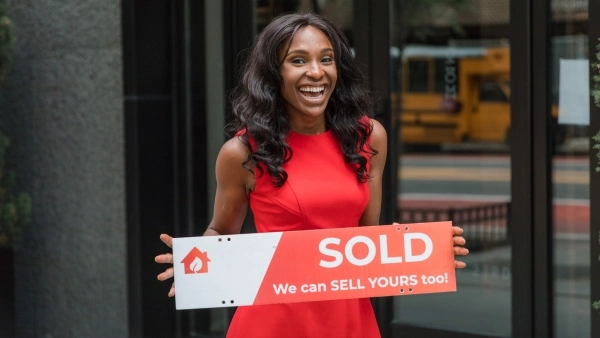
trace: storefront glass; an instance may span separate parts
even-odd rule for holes
[[[398,160],[399,171],[398,190],[398,220],[404,223],[440,220],[449,220],[464,229],[470,254],[466,259],[467,267],[457,271],[458,292],[452,293],[397,297],[394,301],[394,322],[402,333],[414,327],[432,330],[494,336],[511,336],[511,242],[507,225],[511,199],[510,150],[510,25],[508,0],[440,1],[435,5],[419,0],[391,0],[392,42],[392,83],[391,106],[397,122],[398,140],[398,154],[390,154],[389,158]]]
[[[458,292],[450,293],[396,297],[393,301],[392,325],[399,329],[393,332],[411,332],[415,328],[438,333],[464,332],[476,335],[506,337],[512,336],[513,282],[510,229],[523,224],[508,224],[511,202],[511,140],[510,18],[509,0],[456,0],[450,1],[390,0],[391,64],[390,70],[391,108],[398,137],[395,152],[388,154],[388,160],[398,160],[397,220],[402,223],[449,220],[464,229],[470,251],[465,269],[457,270]],[[553,195],[554,333],[555,337],[590,336],[589,228],[590,224],[589,179],[589,139],[583,97],[589,97],[589,88],[580,90],[569,81],[576,81],[578,72],[589,69],[587,38],[587,0],[553,0],[551,12],[551,104],[548,112],[552,121],[553,147]],[[257,34],[273,18],[281,13],[310,11],[325,15],[339,25],[354,47],[355,40],[354,0],[256,0],[255,27]],[[220,315],[223,320],[216,332],[222,332],[227,325],[228,312]],[[568,103],[582,108],[572,114],[565,108]]]
[[[591,301],[590,300],[590,166],[589,157],[590,137],[588,133],[590,110],[588,43],[588,0],[553,0],[552,4],[551,65],[551,101],[553,110],[557,116],[554,133],[556,144],[553,160],[553,242],[554,256],[553,260],[554,274],[554,331],[556,337],[590,337]]]

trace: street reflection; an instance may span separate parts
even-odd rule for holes
[[[457,270],[457,282],[460,298],[469,303],[458,312],[443,304],[455,304],[455,295],[422,295],[415,297],[405,297],[396,303],[395,317],[399,322],[451,330],[462,330],[467,327],[474,332],[491,332],[502,335],[511,335],[505,324],[510,321],[511,271],[510,233],[507,228],[506,215],[500,212],[490,225],[490,215],[480,213],[486,206],[510,204],[510,158],[508,154],[476,154],[467,152],[451,153],[430,152],[401,155],[399,174],[399,211],[406,213],[420,211],[424,220],[452,219],[452,215],[464,210],[471,210],[474,215],[469,219],[457,220],[456,224],[465,228],[471,254],[464,259],[467,264],[465,269]],[[575,318],[567,312],[575,307],[586,308],[589,301],[589,219],[590,215],[589,194],[589,161],[586,153],[580,150],[578,154],[570,156],[559,155],[554,158],[553,173],[555,195],[553,201],[555,268],[555,282],[556,302],[564,305],[560,314],[563,318]],[[560,331],[567,336],[573,333],[586,334],[586,320],[584,316],[578,328],[571,326]],[[489,316],[495,320],[485,320]]]

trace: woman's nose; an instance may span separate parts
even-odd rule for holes
[[[324,72],[321,66],[318,62],[313,62],[311,63],[310,63],[307,72],[306,70],[306,75],[309,77],[318,79],[322,77],[324,73]]]

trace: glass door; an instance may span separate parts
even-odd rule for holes
[[[553,135],[556,141],[553,154],[553,211],[552,215],[554,286],[553,294],[554,322],[554,337],[591,337],[591,317],[590,250],[590,139],[590,101],[589,74],[591,70],[589,59],[588,33],[588,1],[556,1],[552,9],[551,24],[551,105],[556,116]]]
[[[511,207],[511,127],[510,36],[509,1],[440,1],[435,5],[419,0],[393,0],[391,4],[391,33],[392,73],[391,108],[397,123],[397,153],[389,156],[390,160],[398,160],[398,186],[397,219],[403,223],[443,220],[449,220],[464,229],[470,254],[464,259],[468,267],[457,271],[458,292],[398,297],[393,300],[392,330],[395,336],[448,336],[460,332],[465,336],[511,337],[512,298],[511,243],[509,219]]]

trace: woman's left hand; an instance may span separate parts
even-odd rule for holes
[[[469,250],[463,246],[467,243],[465,239],[462,235],[463,233],[463,229],[454,225],[452,228],[453,240],[453,251],[455,256],[465,256],[469,254]],[[455,268],[463,268],[467,266],[465,262],[455,260],[454,262]],[[400,223],[394,222],[395,225]]]
[[[454,225],[452,228],[453,240],[453,250],[455,256],[459,255],[464,256],[469,254],[469,250],[463,246],[467,243],[465,239],[462,235],[463,233],[463,229]],[[455,260],[454,264],[456,268],[462,268],[466,267],[466,263],[459,261]]]

